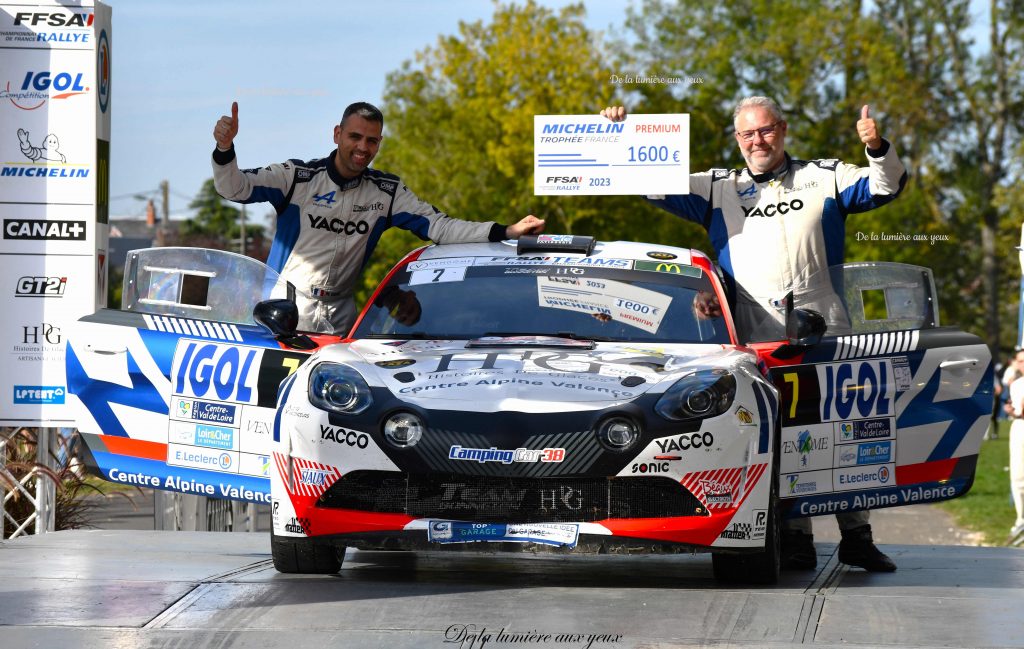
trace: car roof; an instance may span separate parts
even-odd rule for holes
[[[705,254],[697,250],[659,244],[625,241],[596,241],[591,255],[558,251],[524,253],[524,257],[546,256],[607,258],[652,261],[668,261],[690,265],[700,265],[711,268],[710,260]],[[517,243],[514,239],[500,242],[491,242],[433,245],[426,248],[416,258],[421,260],[457,257],[473,257],[516,256]]]

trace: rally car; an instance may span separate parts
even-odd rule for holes
[[[216,300],[181,298],[190,282],[210,292],[218,272],[205,271],[208,282],[177,277],[177,295],[86,318],[68,345],[69,386],[97,468],[106,478],[187,492],[272,503],[272,559],[281,572],[332,573],[339,569],[347,547],[409,549],[518,543],[569,550],[711,551],[717,578],[771,583],[779,576],[779,519],[949,499],[969,490],[992,403],[991,355],[977,337],[938,325],[934,286],[927,269],[893,264],[852,264],[835,270],[826,281],[832,301],[821,302],[821,277],[803,303],[799,289],[779,304],[778,330],[753,341],[739,338],[715,266],[698,251],[641,243],[598,243],[587,237],[543,235],[512,242],[434,246],[413,251],[387,275],[345,340],[295,331],[295,312],[284,286],[264,267],[254,277],[258,289],[233,300],[273,297],[226,325],[195,316],[197,304],[216,306]],[[118,352],[97,347],[113,323],[132,328],[118,336]]]

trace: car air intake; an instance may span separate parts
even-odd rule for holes
[[[317,506],[380,513],[400,513],[419,518],[439,518],[478,522],[528,523],[553,522],[584,522],[626,518],[657,518],[707,515],[702,503],[677,481],[667,478],[633,477],[596,478],[579,477],[529,478],[460,475],[452,474],[410,474],[382,471],[356,471],[346,475],[321,496]]]

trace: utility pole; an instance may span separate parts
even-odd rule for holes
[[[160,188],[162,195],[162,223],[165,228],[169,225],[169,183],[166,179],[160,182]]]

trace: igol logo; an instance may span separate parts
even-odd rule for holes
[[[659,260],[672,260],[677,258],[677,255],[672,253],[660,251],[651,251],[646,253],[648,257]]]

